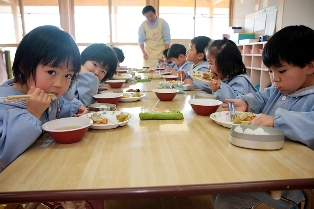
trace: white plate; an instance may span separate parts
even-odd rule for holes
[[[202,78],[203,72],[201,71],[190,70],[188,73],[192,78],[193,80],[197,80],[204,84],[209,84],[209,80],[205,79]]]
[[[102,114],[104,117],[108,119],[108,123],[106,124],[92,124],[90,127],[90,128],[95,129],[111,129],[115,128],[119,126],[123,126],[127,124],[128,122],[134,118],[135,117],[131,114],[126,112],[116,111],[98,111],[98,113]],[[116,120],[116,115],[123,113],[130,115],[129,116],[129,120],[122,122],[118,122],[117,118]],[[79,116],[82,117],[89,117],[94,113],[88,113],[85,115]]]
[[[223,111],[219,112],[216,112],[211,114],[210,117],[213,120],[218,124],[228,128],[230,128],[235,125],[238,125],[236,124],[232,124],[234,123],[230,121],[230,115],[229,111]]]
[[[117,80],[127,80],[133,77],[132,76],[131,74],[123,73],[122,74],[118,76],[119,75],[114,75],[112,79]]]
[[[147,95],[143,93],[142,92],[140,97],[133,97],[131,96],[135,93],[133,92],[128,92],[126,93],[122,93],[125,95],[130,95],[130,97],[121,97],[119,102],[130,102],[139,101],[145,96]]]

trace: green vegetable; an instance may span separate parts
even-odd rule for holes
[[[174,110],[170,112],[149,112],[139,113],[139,116],[141,120],[180,120],[184,119],[184,118],[183,114],[179,111],[178,110]]]

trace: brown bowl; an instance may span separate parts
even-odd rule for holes
[[[222,103],[221,101],[213,99],[192,99],[187,102],[191,105],[191,106],[194,111],[199,115],[208,116],[216,111],[218,108]]]
[[[70,117],[68,118],[63,118],[54,120],[47,122],[42,125],[42,129],[46,131],[57,143],[64,144],[68,144],[77,142],[81,140],[86,133],[93,121],[88,118],[80,117]]]
[[[108,80],[106,81],[111,88],[121,88],[123,84],[125,81],[126,80]]]
[[[153,90],[152,90],[156,95],[160,101],[172,101],[176,95],[179,91],[180,90],[172,89],[155,89]]]
[[[93,96],[98,103],[103,103],[116,104],[121,100],[119,99],[123,96],[122,95],[121,93],[104,93],[102,94],[97,94]]]
[[[178,78],[178,76],[174,75],[165,75],[163,76],[166,81],[177,80]]]
[[[116,70],[117,73],[127,73],[129,71],[126,69],[119,69],[121,70]]]

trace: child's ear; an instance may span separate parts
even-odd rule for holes
[[[197,56],[198,60],[206,60],[205,55],[204,53],[198,53]]]
[[[308,64],[307,65],[308,68],[307,71],[308,74],[314,74],[314,60],[312,61]]]

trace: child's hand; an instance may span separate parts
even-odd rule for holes
[[[263,114],[259,114],[251,121],[251,125],[262,126],[274,127],[274,117],[269,115]]]
[[[41,116],[44,111],[49,107],[51,102],[52,102],[52,98],[46,93],[42,90],[33,86],[32,85],[30,89],[28,92],[29,95],[31,95],[27,101],[26,102],[27,106],[27,110],[37,118],[40,119]]]
[[[224,109],[225,110],[229,110],[229,107],[227,103],[226,105],[226,103],[231,102],[235,103],[234,104],[235,110],[238,111],[242,112],[246,112],[246,111],[248,107],[247,103],[244,101],[240,99],[226,99],[225,102],[227,102],[222,105],[222,106]]]
[[[189,79],[185,79],[184,81],[184,84],[193,84],[193,80],[188,78]]]
[[[74,117],[78,117],[84,114],[87,114],[88,112],[87,108],[84,106],[80,106],[78,109],[78,113],[73,115]]]
[[[220,87],[220,81],[216,80],[217,79],[212,79],[211,81],[210,79],[208,86],[209,84],[210,89],[213,91],[217,91]]]
[[[181,78],[182,75],[182,80],[185,80],[186,76],[185,72],[182,70],[178,70],[177,72],[178,78]]]
[[[166,69],[169,73],[170,72],[174,70],[174,69],[168,66],[167,65]]]

